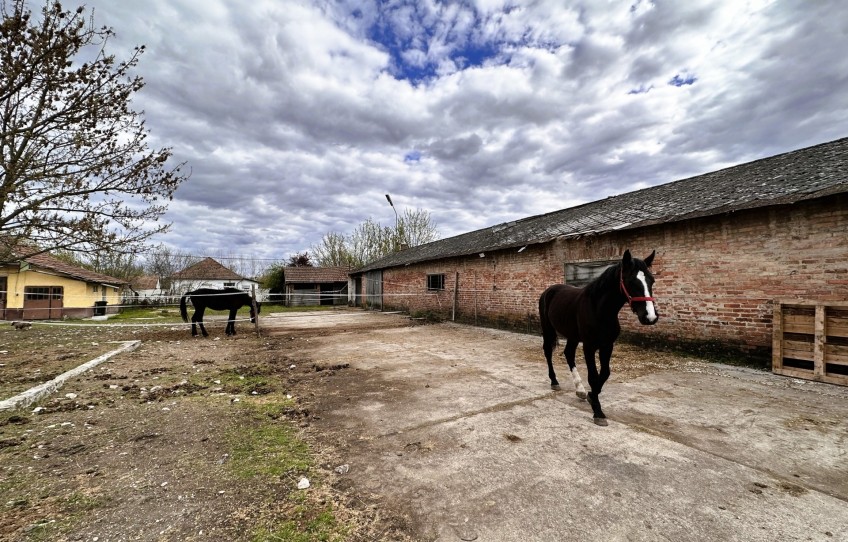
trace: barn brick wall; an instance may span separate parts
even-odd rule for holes
[[[547,285],[563,280],[562,262],[549,245],[530,246],[521,252],[514,250],[492,252],[473,256],[438,260],[410,266],[383,270],[383,296],[384,308],[406,310],[412,314],[427,312],[437,313],[444,317],[451,317],[456,306],[456,320],[468,323],[511,328],[535,330],[538,324],[538,296]],[[445,274],[445,289],[441,291],[427,291],[427,274]],[[454,305],[454,290],[457,299]]]
[[[384,270],[384,307],[416,313],[430,311],[450,318],[454,305],[454,284],[458,273],[456,300],[456,319],[463,322],[534,331],[538,328],[537,300],[547,285],[564,281],[564,263],[615,259],[628,247],[636,257],[643,258],[655,249],[657,253],[653,268],[656,277],[655,292],[661,321],[654,327],[641,326],[626,306],[619,317],[625,331],[647,338],[668,341],[719,343],[743,351],[766,353],[771,345],[772,300],[796,297],[821,300],[848,300],[848,198],[842,194],[797,204],[742,211],[596,236],[587,236],[527,247],[523,252],[512,249],[466,257],[446,259]],[[445,273],[445,291],[427,292],[426,274]]]

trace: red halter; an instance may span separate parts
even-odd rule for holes
[[[625,285],[623,278],[623,268],[620,273],[620,288],[623,294],[626,296],[628,304],[632,305],[632,302],[637,302],[642,301],[646,302],[649,301],[653,302],[656,300],[652,297],[632,297],[629,293]]]

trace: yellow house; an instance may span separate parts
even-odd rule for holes
[[[0,263],[0,310],[5,320],[30,320],[59,319],[66,316],[79,318],[104,315],[108,312],[117,312],[121,301],[121,290],[126,285],[126,281],[84,269],[67,263],[46,253],[42,253],[6,263]]]

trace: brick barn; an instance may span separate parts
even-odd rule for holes
[[[629,249],[640,259],[657,250],[653,267],[660,322],[655,326],[642,328],[625,307],[620,318],[625,332],[642,338],[667,340],[694,346],[709,344],[764,355],[770,351],[773,301],[778,298],[801,298],[829,301],[848,300],[848,142],[846,138],[697,176],[479,230],[396,252],[351,273],[351,299],[358,305],[416,313],[430,311],[461,322],[532,331],[538,330],[537,298],[548,285],[558,283],[585,284]]]

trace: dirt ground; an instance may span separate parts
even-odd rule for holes
[[[613,376],[603,397],[611,428],[595,428],[587,405],[568,392],[549,391],[539,337],[447,324],[423,325],[400,315],[343,310],[326,313],[264,316],[260,338],[243,325],[235,338],[224,338],[222,325],[210,328],[211,338],[193,340],[185,328],[45,328],[0,331],[0,390],[14,391],[65,370],[66,362],[100,355],[118,340],[141,340],[141,347],[111,359],[71,381],[36,406],[0,414],[0,540],[116,541],[121,540],[628,540],[681,539],[774,540],[774,532],[726,529],[718,515],[736,513],[737,521],[765,521],[750,510],[753,498],[775,514],[796,515],[815,496],[820,515],[781,528],[787,539],[843,540],[848,482],[844,444],[848,433],[845,419],[806,411],[777,422],[768,431],[789,431],[800,462],[822,462],[799,448],[818,448],[833,465],[800,467],[797,463],[749,472],[759,461],[759,442],[749,442],[729,451],[720,434],[744,415],[753,427],[755,410],[734,409],[729,422],[697,421],[698,434],[674,422],[692,414],[671,413],[676,398],[697,392],[730,371],[690,358],[618,344],[613,360]],[[637,507],[652,490],[621,486],[581,499],[598,504],[620,503],[624,516],[604,530],[569,530],[572,521],[592,523],[598,511],[549,485],[576,465],[598,471],[597,463],[608,440],[625,449],[627,478],[653,483],[654,467],[636,467],[651,446],[654,459],[691,466],[667,491],[678,491],[666,509],[647,522]],[[689,488],[704,482],[690,463],[731,478],[744,495],[728,498],[716,490]],[[523,510],[528,496],[543,512],[546,499],[570,504],[572,510],[530,526],[515,523],[541,514]],[[716,501],[708,516],[718,530],[685,536],[704,515],[688,516],[700,497]],[[536,442],[542,451],[530,459],[530,468],[550,473],[528,482],[516,465],[528,463],[526,446]],[[690,392],[667,384],[662,376],[683,373],[698,378]],[[778,392],[806,393],[806,383],[782,379],[768,385]],[[846,393],[827,386],[823,400],[845,409]],[[733,376],[738,386],[758,386],[758,374],[742,372]],[[242,448],[258,434],[274,435],[265,447]],[[570,379],[560,363],[560,380],[566,390]],[[720,413],[722,402],[701,408]],[[308,489],[296,488],[303,477],[311,481]]]

